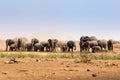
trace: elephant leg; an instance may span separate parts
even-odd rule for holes
[[[12,51],[12,48],[9,48],[9,51]]]
[[[63,46],[61,49],[62,52],[65,52],[65,48]]]
[[[6,45],[6,52],[8,49],[8,45]]]
[[[73,46],[71,49],[72,53],[73,51]]]
[[[47,52],[50,52],[50,48],[48,46],[46,49]]]
[[[106,51],[106,46],[104,46],[104,47]]]
[[[82,54],[82,47],[80,47],[80,51]]]
[[[111,46],[111,50],[113,51],[113,46]]]
[[[68,52],[70,52],[70,48],[68,48]]]

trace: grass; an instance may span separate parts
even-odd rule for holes
[[[15,53],[17,52],[12,53],[11,51],[11,53],[7,52],[7,53],[2,52],[1,54],[0,52],[0,58],[8,58],[12,57],[17,58],[56,58],[71,59],[81,59],[81,61],[85,62],[83,61],[97,60],[120,60],[120,54],[105,53],[82,53],[80,56],[80,53],[72,53],[74,54],[70,53],[46,53],[48,54],[44,53],[40,54],[42,53],[33,53],[35,52],[31,53],[27,53],[27,54],[23,52],[19,52]]]

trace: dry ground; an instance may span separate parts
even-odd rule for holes
[[[71,59],[41,59],[40,62],[36,62],[35,59],[16,59],[21,62],[17,63],[11,64],[5,64],[4,61],[10,60],[6,58],[1,58],[0,61],[0,80],[120,80],[120,61],[116,60],[112,61],[113,60],[101,60],[91,61],[93,62],[88,64],[79,62],[79,60]]]
[[[78,60],[74,59],[42,59],[38,62],[36,62],[36,59],[32,58],[17,58],[17,60],[21,62],[17,63],[11,64],[5,64],[4,62],[9,60],[9,58],[0,58],[0,80],[120,80],[120,61],[118,60],[92,60],[92,62],[88,64],[87,63],[83,63]],[[120,44],[118,44],[114,46],[114,52],[112,52],[116,54],[120,53]],[[1,42],[0,43],[0,50],[5,50],[5,43]],[[79,47],[77,47],[78,52],[79,51]],[[2,52],[0,53],[4,53],[6,52]]]

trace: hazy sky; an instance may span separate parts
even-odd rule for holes
[[[103,38],[107,39],[111,39],[120,40],[120,0],[0,0],[0,39],[4,39],[18,37],[24,37],[31,38],[36,37],[42,40],[46,40],[49,38],[55,38],[63,40],[80,40],[78,39],[82,36],[88,35],[89,36],[96,36],[96,37],[101,39]]]

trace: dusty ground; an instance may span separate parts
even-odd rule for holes
[[[120,61],[118,60],[113,60],[109,61],[101,60],[92,61],[92,63],[88,64],[79,62],[79,60],[71,59],[43,59],[39,61],[41,62],[36,62],[36,59],[16,59],[21,62],[17,63],[11,64],[5,64],[4,62],[10,59],[6,58],[1,58],[0,61],[0,80],[120,80]]]
[[[9,58],[0,58],[0,80],[120,80],[120,61],[118,60],[101,60],[91,61],[93,62],[89,64],[83,63],[82,64],[79,60],[71,59],[43,59],[39,61],[41,62],[36,62],[36,59],[25,59],[27,58],[21,59],[16,59],[21,62],[17,63],[11,64],[5,64],[4,62],[9,60]],[[114,49],[113,53],[120,53],[120,44],[114,46]],[[5,50],[5,43],[4,41],[0,41],[0,51],[4,51]],[[77,45],[77,51],[79,51],[79,45]],[[4,53],[6,52],[2,52]]]

